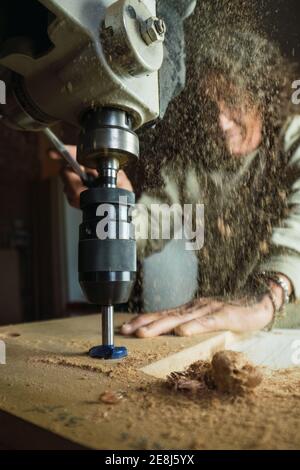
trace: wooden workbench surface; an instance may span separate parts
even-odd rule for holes
[[[99,344],[100,316],[96,315],[0,328],[0,339],[5,342],[7,349],[6,365],[0,365],[0,407],[5,430],[0,437],[0,445],[15,448],[58,448],[79,447],[101,449],[236,448],[259,448],[263,441],[262,437],[264,428],[272,419],[272,409],[269,414],[266,400],[273,400],[268,390],[262,392],[262,400],[253,400],[246,407],[242,404],[213,399],[204,401],[177,394],[167,389],[160,379],[145,374],[140,369],[169,355],[196,345],[211,336],[186,338],[167,336],[145,340],[116,336],[116,344],[128,346],[129,358],[117,363],[90,359],[86,354],[90,347]],[[286,403],[282,412],[284,418],[291,407],[295,428],[288,433],[283,425],[282,431],[277,417],[274,426],[275,446],[285,448],[285,441],[292,449],[300,445],[300,436],[295,427],[300,418],[299,397],[294,394],[293,400]],[[100,398],[101,394],[107,391],[119,392],[123,398],[117,404],[106,404]],[[259,429],[256,443],[244,426],[248,422],[251,428]],[[129,316],[116,315],[116,328]],[[36,425],[44,430],[37,433],[35,427],[26,431],[26,426]],[[279,393],[276,401],[283,403]],[[23,425],[26,432],[18,434]],[[22,419],[14,422],[14,417]],[[63,438],[60,443],[56,439]]]

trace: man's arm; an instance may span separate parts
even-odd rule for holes
[[[300,301],[300,179],[294,184],[292,194],[289,201],[291,208],[290,214],[284,222],[284,226],[273,229],[272,242],[273,245],[272,254],[260,267],[260,271],[275,272],[288,283],[290,293],[292,293],[295,301]],[[289,151],[300,138],[300,116],[296,116],[289,125],[285,137],[285,151]],[[295,165],[300,167],[300,143],[291,157],[290,164]],[[280,297],[280,287],[277,286],[276,295]],[[284,292],[281,292],[282,297]]]

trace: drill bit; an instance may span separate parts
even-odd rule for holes
[[[94,358],[110,360],[117,360],[126,357],[128,353],[126,347],[118,346],[120,347],[114,346],[114,324],[113,319],[114,311],[114,307],[110,305],[110,306],[101,306],[102,320],[102,345],[91,348],[89,352],[90,357]]]
[[[113,347],[114,343],[114,339],[113,322],[114,307],[112,306],[103,306],[101,310],[102,310],[102,342],[103,346]]]

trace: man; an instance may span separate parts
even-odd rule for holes
[[[122,334],[133,334],[142,338],[173,332],[183,336],[219,330],[248,331],[263,329],[271,325],[288,300],[300,298],[300,182],[299,166],[300,119],[290,108],[292,76],[293,71],[283,59],[277,49],[255,33],[237,32],[226,32],[218,38],[222,47],[216,51],[215,43],[200,50],[190,70],[190,75],[185,92],[173,102],[163,123],[145,137],[143,152],[149,162],[156,155],[163,155],[163,183],[143,195],[139,202],[151,211],[151,204],[158,201],[170,204],[205,203],[205,247],[196,253],[198,262],[198,291],[191,302],[179,308],[141,315],[122,327]],[[64,174],[66,192],[71,203],[78,207],[79,194],[83,189],[79,180],[67,170]],[[138,239],[138,248],[141,258],[164,248],[165,242]],[[119,172],[119,187],[131,189],[131,184],[124,172]],[[145,213],[135,215],[141,224]],[[188,275],[183,269],[182,276]],[[172,288],[180,289],[180,285]]]

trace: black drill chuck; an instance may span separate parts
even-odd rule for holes
[[[133,193],[115,188],[93,188],[81,193],[81,208],[83,212],[83,221],[80,227],[79,256],[79,280],[82,288],[88,300],[92,303],[103,306],[122,304],[128,301],[135,279],[137,267],[136,254],[136,244],[131,222],[131,211],[135,203],[135,197]]]

